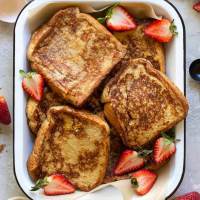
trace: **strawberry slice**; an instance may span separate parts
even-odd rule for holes
[[[24,77],[22,82],[22,86],[25,92],[36,100],[39,101],[42,99],[44,87],[44,81],[42,76],[41,75],[34,72],[25,73],[23,70],[20,70],[20,74]]]
[[[132,30],[136,28],[136,24],[133,17],[121,6],[114,6],[111,11],[110,11],[106,21],[107,26],[110,30],[115,31],[125,31]]]
[[[11,122],[11,118],[10,113],[8,107],[8,105],[4,97],[2,96],[0,96],[0,123],[2,123],[6,125],[9,125]]]
[[[41,188],[45,189],[44,190],[44,194],[49,196],[58,195],[62,195],[71,193],[75,192],[75,189],[73,185],[68,181],[64,175],[60,174],[55,174],[48,177],[43,178],[45,179],[39,179],[34,187],[32,187],[31,191],[35,191]]]
[[[177,35],[176,29],[177,29],[173,21],[171,22],[167,19],[162,19],[160,20],[156,20],[148,25],[147,26],[144,30],[144,33],[148,36],[160,42],[164,42],[164,43],[172,41],[173,35]]]
[[[200,2],[198,2],[193,5],[193,9],[197,11],[198,12],[200,12]]]
[[[134,188],[136,193],[139,195],[144,195],[150,191],[154,184],[157,178],[157,175],[153,172],[149,170],[145,169],[141,169],[143,170],[140,170],[132,174],[131,183],[133,187]]]
[[[154,145],[154,161],[157,163],[162,163],[169,159],[176,151],[176,147],[173,139],[168,136],[164,135],[162,136],[164,137],[159,137],[161,138],[157,139]]]
[[[132,171],[136,170],[143,167],[145,163],[145,159],[141,156],[140,155],[138,152],[130,150],[125,150],[120,156],[119,160],[116,167],[115,166],[114,173],[116,175],[120,175],[131,172]]]
[[[200,200],[200,194],[197,192],[191,192],[189,193],[175,198],[174,200]]]

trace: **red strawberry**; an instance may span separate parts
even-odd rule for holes
[[[24,77],[22,82],[22,86],[25,92],[38,101],[40,101],[42,97],[43,93],[44,85],[44,81],[41,75],[34,72],[30,72],[26,74],[23,70],[20,70],[20,74]]]
[[[145,169],[141,169],[143,170],[140,170],[132,174],[131,183],[133,187],[134,188],[136,193],[139,195],[144,195],[150,191],[154,184],[157,178],[157,175],[153,172],[149,170]]]
[[[176,199],[174,200],[200,200],[200,194],[197,192],[192,192],[187,194],[174,198]]]
[[[200,12],[200,2],[198,2],[193,5],[193,9],[197,11],[198,12]]]
[[[156,163],[160,163],[164,162],[170,158],[176,151],[176,147],[173,139],[172,139],[168,136],[169,137],[164,136],[166,137],[161,137],[158,139],[156,141],[154,145],[154,160]]]
[[[117,175],[121,175],[138,169],[144,166],[145,162],[144,158],[138,155],[140,154],[135,151],[129,150],[125,150],[120,156],[118,163],[114,171],[114,174]]]
[[[160,42],[170,42],[172,39],[173,35],[175,35],[177,34],[176,29],[176,27],[173,21],[171,23],[169,20],[165,19],[160,19],[162,20],[156,20],[148,25],[147,26],[144,30],[144,33],[150,37]]]
[[[68,181],[64,175],[60,174],[55,174],[48,177],[43,178],[45,179],[39,179],[34,187],[32,187],[31,191],[35,191],[41,188],[45,189],[44,190],[45,195],[51,196],[54,195],[61,195],[66,194],[73,193],[75,190],[74,186]]]
[[[7,103],[4,97],[2,96],[0,96],[0,123],[2,123],[6,125],[10,124],[11,122],[11,118]]]
[[[133,17],[121,6],[114,6],[111,11],[109,16],[107,18],[106,22],[107,26],[110,30],[117,31],[126,31],[131,30],[136,28],[136,24]]]

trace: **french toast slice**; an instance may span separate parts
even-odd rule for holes
[[[155,69],[149,61],[139,58],[141,59],[130,59],[117,75],[108,83],[104,89],[102,96],[102,101],[104,104],[104,112],[106,117],[119,134],[123,142],[127,147],[134,148],[140,147],[146,145],[155,138],[163,131],[165,131],[175,126],[175,125],[186,117],[188,109],[188,102],[180,90],[161,72]]]
[[[108,162],[109,152],[109,128],[106,122],[97,116],[84,111],[78,111],[67,106],[56,106],[50,108],[47,115],[47,119],[43,123],[39,131],[31,154],[29,157],[27,164],[28,171],[33,180],[36,180],[55,173],[63,173],[75,186],[77,188],[84,191],[90,191],[98,185],[102,183],[105,175]]]
[[[45,122],[47,112],[50,107],[54,106],[65,105],[66,103],[66,101],[64,100],[59,96],[55,93],[53,92],[49,89],[47,89],[44,93],[41,101],[37,101],[34,99],[30,97],[27,102],[26,108],[26,112],[28,124],[30,129],[32,133],[36,135],[43,122],[44,120]]]
[[[81,13],[80,12],[78,7],[70,7],[59,11],[51,18],[49,22],[44,25],[34,33],[30,41],[27,54],[29,60],[30,60],[32,69],[33,69],[42,75],[52,90],[57,93],[70,103],[78,107],[84,104],[95,89],[111,70],[124,56],[126,52],[126,47],[119,42],[108,30],[89,14]]]
[[[127,52],[125,57],[122,61],[132,58],[133,59],[139,58],[143,58],[148,60],[152,63],[153,67],[160,71],[165,72],[165,59],[164,48],[162,44],[152,39],[145,35],[143,30],[147,22],[138,25],[137,28],[131,31],[121,32],[115,32],[114,34],[117,39],[123,44],[127,46]]]

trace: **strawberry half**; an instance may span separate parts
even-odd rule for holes
[[[48,177],[43,178],[45,179],[39,179],[34,187],[32,187],[31,191],[35,191],[41,188],[45,189],[44,190],[44,194],[49,196],[58,195],[62,195],[71,193],[75,192],[75,189],[73,185],[68,181],[64,175],[60,174],[55,174]]]
[[[114,173],[116,175],[120,175],[131,172],[132,171],[136,170],[143,167],[145,163],[145,159],[139,155],[139,153],[135,151],[129,150],[125,150],[120,156],[119,160],[116,167],[115,166]]]
[[[9,125],[11,122],[11,118],[10,113],[8,107],[8,105],[4,97],[2,96],[0,96],[0,123],[2,123],[6,125]]]
[[[156,163],[160,163],[164,162],[170,158],[176,151],[176,147],[173,139],[168,136],[169,137],[164,136],[166,137],[162,137],[158,139],[157,139],[154,145],[154,160]]]
[[[174,198],[176,199],[174,200],[200,200],[200,194],[197,192],[192,192],[187,194]]]
[[[131,183],[135,191],[138,195],[144,195],[150,191],[154,184],[157,178],[157,175],[153,172],[149,170],[145,169],[141,169],[143,170],[140,170],[132,174]]]
[[[25,92],[36,100],[39,101],[42,99],[44,87],[44,81],[42,76],[41,75],[34,72],[25,73],[23,70],[20,70],[20,74],[24,77],[22,82],[22,86]]]
[[[176,28],[176,27],[173,21],[171,22],[167,19],[163,19],[159,20],[156,20],[148,25],[147,26],[144,30],[144,33],[148,36],[160,42],[170,42],[172,40],[173,36],[173,35],[177,35]]]
[[[198,12],[200,12],[200,2],[198,2],[193,5],[193,9],[197,11]]]
[[[132,30],[136,28],[136,24],[133,17],[121,6],[114,6],[111,11],[108,17],[107,16],[106,24],[109,29],[113,31],[125,31]]]

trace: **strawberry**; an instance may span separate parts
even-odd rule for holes
[[[200,200],[200,194],[197,192],[192,192],[187,194],[174,198],[176,199],[173,200]]]
[[[32,187],[31,191],[35,191],[41,188],[45,189],[44,190],[44,194],[49,196],[56,195],[61,195],[66,194],[73,193],[75,190],[74,186],[68,181],[64,175],[60,174],[55,174],[48,177],[43,178],[45,179],[39,179],[34,187]]]
[[[158,139],[156,141],[154,145],[154,161],[157,163],[162,163],[169,159],[176,151],[176,147],[173,139],[168,136],[163,134],[163,137],[161,137]]]
[[[23,70],[20,70],[20,74],[24,77],[22,82],[22,86],[25,92],[38,101],[40,101],[43,95],[44,85],[44,81],[42,76],[41,75],[34,72],[25,73]]]
[[[10,124],[11,122],[11,118],[7,103],[4,97],[2,96],[0,96],[0,123],[2,123],[6,125]]]
[[[193,5],[193,9],[197,11],[198,12],[200,12],[200,1],[198,2]]]
[[[102,23],[106,22],[107,27],[111,30],[114,31],[126,31],[131,30],[136,28],[136,24],[133,17],[121,6],[117,5],[119,4],[115,4],[109,8],[107,12],[105,17],[101,18],[98,18],[98,20],[101,24]]]
[[[119,160],[116,167],[115,166],[114,173],[116,175],[120,175],[131,172],[132,171],[136,170],[144,166],[145,162],[144,156],[146,156],[143,154],[147,154],[150,152],[141,151],[143,152],[138,152],[131,150],[125,150],[120,156]]]
[[[150,191],[154,184],[157,178],[157,175],[153,172],[149,170],[145,169],[141,169],[143,170],[140,170],[132,174],[131,181],[131,183],[133,187],[134,188],[136,193],[139,195],[144,195]]]
[[[177,35],[176,28],[176,27],[173,21],[171,22],[167,19],[163,19],[159,20],[156,20],[151,23],[144,29],[144,33],[148,36],[160,42],[170,42],[172,39],[173,35]]]

